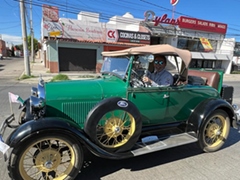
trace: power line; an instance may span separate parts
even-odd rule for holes
[[[85,5],[85,8],[79,8],[74,4],[68,3],[68,7],[72,10],[66,10],[66,6],[64,3],[57,1],[59,2],[52,0],[53,1],[49,0],[48,1],[42,0],[38,0],[31,3],[35,6],[42,7],[42,4],[39,2],[43,2],[47,4],[46,5],[54,6],[58,6],[59,10],[63,12],[75,14],[79,14],[80,11],[96,12],[97,11],[92,11],[92,9],[89,9],[89,7]],[[172,13],[172,9],[166,8],[153,3],[149,2],[145,0],[139,0],[149,5],[155,6],[166,11],[171,11]],[[104,13],[100,11],[98,13],[101,14],[99,18],[102,20],[108,20],[113,16],[104,12]],[[117,22],[128,23],[130,24],[133,23],[127,20],[117,20]],[[192,17],[192,16],[176,11],[175,12],[176,14]],[[132,2],[128,2],[125,0],[121,0],[120,2],[124,2],[129,4],[133,4],[135,5],[137,4]],[[229,27],[227,28],[230,30],[232,30],[240,32],[240,30]],[[102,0],[104,1],[112,4],[117,5],[117,4],[112,2],[113,1]],[[124,3],[124,5],[121,3],[122,4],[118,4],[118,5],[122,7],[126,7]],[[25,3],[29,4],[29,1],[25,1]],[[86,16],[91,17],[91,15],[85,15],[87,14],[83,15]],[[231,35],[230,33],[227,33],[226,36]],[[19,0],[14,0],[17,1],[19,2]],[[80,2],[83,4],[86,4],[84,3]]]
[[[21,24],[20,24],[18,25],[17,25],[5,28],[0,28],[0,30],[3,30],[13,28],[21,26]]]

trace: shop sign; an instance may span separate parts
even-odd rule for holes
[[[118,37],[118,33],[116,29],[107,29],[106,40],[106,42],[117,42]]]
[[[149,10],[144,13],[145,19],[145,21],[149,21],[154,22],[154,26],[158,26],[161,23],[174,25],[178,25],[179,21],[179,19],[169,18],[168,18],[167,14],[165,14],[159,17],[160,16],[155,16],[155,13],[153,11]]]
[[[60,31],[53,31],[49,32],[49,35],[52,36],[58,36],[62,34],[62,32]]]
[[[151,37],[150,33],[137,32],[129,31],[117,30],[118,32],[118,40],[117,40],[118,42],[135,43],[146,44],[150,44],[150,37]]]
[[[207,52],[214,50],[213,49],[211,44],[207,38],[199,38],[202,45],[206,53]]]
[[[179,26],[181,28],[185,28],[189,29],[205,31],[218,33],[225,34],[227,30],[227,24],[220,23],[197,19],[195,18],[191,18],[182,16],[180,17]]]
[[[58,22],[59,18],[58,7],[55,7],[47,5],[43,5],[42,8],[43,20],[45,21]]]
[[[227,24],[209,21],[193,18],[192,18],[181,16],[180,17],[176,19],[172,18],[168,18],[167,14],[165,14],[161,16],[155,16],[155,14],[153,11],[149,10],[144,13],[145,21],[146,22],[154,22],[154,26],[157,26],[161,23],[165,24],[169,24],[177,26],[180,28],[195,30],[211,32],[222,34],[226,34],[227,28]]]
[[[87,24],[82,24],[81,21],[76,20],[72,20],[70,21],[67,19],[60,19],[59,22],[55,22],[43,21],[43,35],[46,36],[50,35],[51,36],[61,36],[61,38],[74,39],[76,39],[80,41],[86,40],[91,41],[95,41],[104,42],[106,38],[105,37],[105,28],[102,28],[100,24],[98,26],[98,24],[94,26],[90,26]],[[58,32],[61,32],[59,35]]]

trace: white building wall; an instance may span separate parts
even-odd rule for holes
[[[99,22],[99,13],[88,12],[82,11],[78,14],[78,15],[77,19],[81,21],[98,22]]]
[[[178,41],[176,37],[168,37],[168,39],[167,37],[165,41],[167,45],[168,44],[169,44],[175,47],[177,47],[177,43]]]
[[[144,20],[142,19],[138,19],[133,17],[133,15],[132,15],[128,12],[122,16],[114,16],[106,23],[106,27],[110,29],[118,29],[132,31],[139,31],[139,27],[140,21]]]
[[[233,61],[233,55],[235,44],[235,38],[229,38],[227,39],[228,38],[224,39],[222,43],[218,52],[218,54],[227,54],[229,58],[229,61],[224,61],[222,62],[222,66],[225,70],[225,74],[230,74],[231,72],[232,65]]]

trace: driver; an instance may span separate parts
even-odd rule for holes
[[[161,55],[156,55],[153,62],[154,64],[154,72],[152,73],[148,73],[147,76],[144,76],[143,79],[144,82],[149,84],[154,87],[161,85],[172,85],[173,83],[173,79],[172,74],[165,69],[167,61],[165,56]]]

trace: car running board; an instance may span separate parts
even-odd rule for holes
[[[146,137],[142,139],[142,142],[136,144],[131,152],[132,152],[134,156],[137,156],[153,152],[170,148],[186,144],[192,143],[197,141],[199,140],[188,133],[180,133],[182,134],[171,135],[164,137],[159,138],[156,136],[152,136]]]

